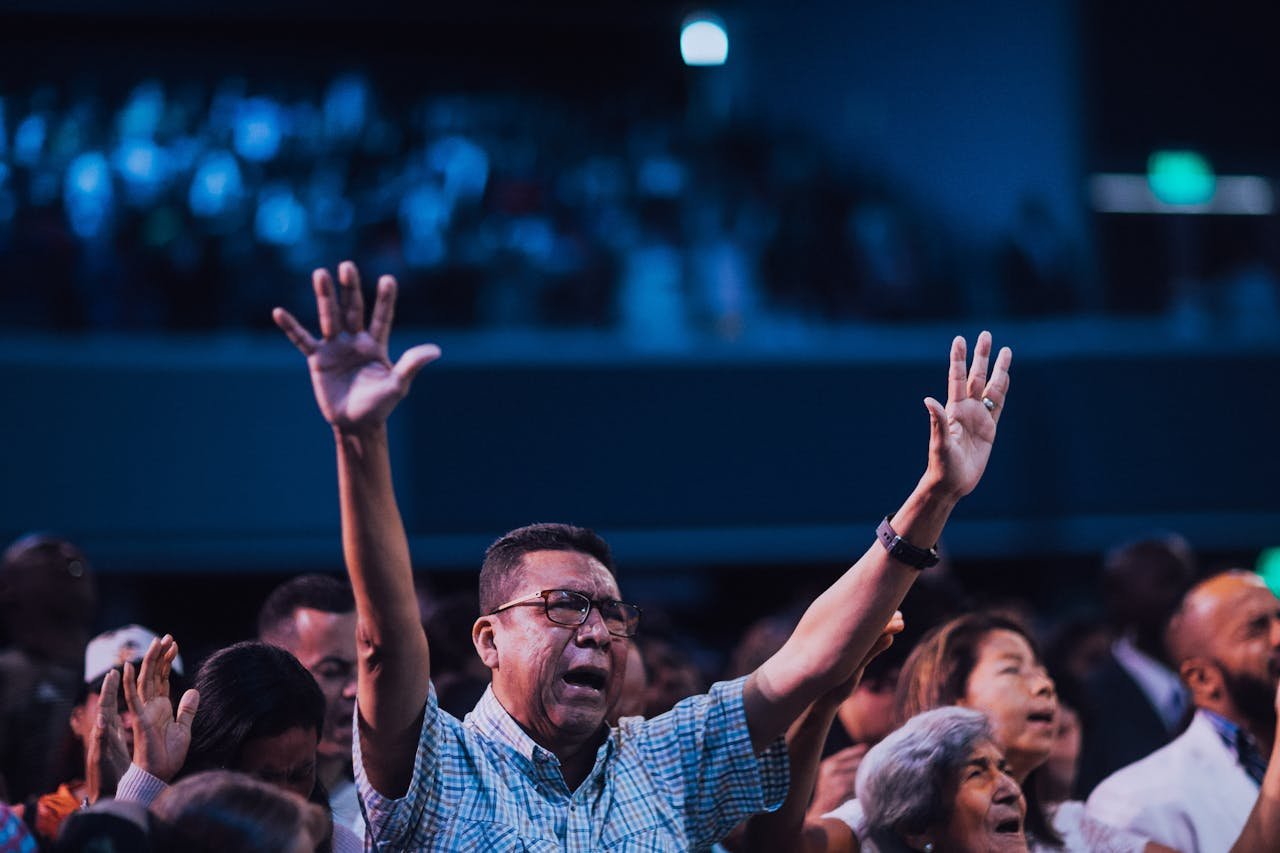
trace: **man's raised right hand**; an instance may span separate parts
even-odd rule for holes
[[[340,296],[327,269],[316,269],[313,274],[313,286],[316,297],[321,337],[318,341],[285,309],[276,307],[272,318],[307,359],[316,398],[324,418],[339,432],[355,432],[381,426],[399,401],[407,394],[411,381],[424,366],[440,356],[440,348],[430,343],[409,348],[393,365],[387,353],[397,287],[394,277],[383,275],[378,282],[377,295],[367,330],[364,323],[364,308],[360,276],[354,263],[347,261],[339,265]]]

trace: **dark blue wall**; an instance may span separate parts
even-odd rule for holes
[[[872,525],[907,494],[924,466],[927,420],[920,398],[943,393],[949,329],[831,330],[785,352],[749,345],[664,356],[626,353],[602,338],[550,337],[535,345],[495,336],[445,340],[446,358],[426,371],[392,423],[399,490],[419,566],[474,568],[486,541],[509,527],[535,520],[569,520],[601,528],[631,565],[732,564],[851,559],[867,544]],[[303,365],[284,341],[254,338],[225,341],[10,341],[0,353],[0,384],[7,400],[0,428],[4,451],[0,533],[47,527],[79,539],[106,569],[279,569],[340,563],[332,441],[313,404]],[[1183,530],[1202,548],[1244,549],[1277,544],[1280,503],[1275,494],[1274,436],[1280,408],[1268,389],[1280,365],[1280,351],[1168,344],[1156,324],[1018,325],[995,331],[1016,350],[1013,393],[988,478],[958,512],[946,538],[954,554],[975,557],[1089,552],[1156,526]]]

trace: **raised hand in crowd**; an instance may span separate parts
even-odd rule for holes
[[[877,636],[914,582],[917,570],[937,560],[933,548],[957,502],[975,488],[986,468],[1007,395],[1012,351],[1004,347],[991,364],[992,336],[984,331],[979,336],[969,365],[965,340],[956,336],[951,346],[945,406],[932,397],[924,399],[931,423],[927,470],[900,508],[881,526],[882,538],[808,608],[788,642],[753,674],[743,694],[753,742],[759,750],[784,731],[814,700],[846,681],[876,641]]]
[[[317,404],[335,432],[339,461],[339,486],[345,558],[356,600],[358,675],[357,694],[366,772],[376,790],[386,793],[403,792],[409,784],[417,736],[417,724],[426,701],[430,675],[427,643],[419,621],[407,540],[392,487],[385,421],[422,367],[440,355],[440,348],[429,344],[412,347],[393,364],[387,353],[397,289],[396,279],[385,275],[378,281],[376,301],[366,330],[360,274],[352,262],[339,265],[340,296],[327,269],[314,271],[313,278],[321,336],[317,340],[287,311],[278,307],[272,314],[276,323],[306,357]]]
[[[328,270],[316,270],[313,276],[321,338],[316,340],[288,310],[275,308],[272,319],[306,357],[317,402],[325,419],[340,431],[349,432],[381,426],[401,399],[407,394],[411,381],[421,368],[441,355],[439,348],[428,343],[406,351],[394,365],[389,359],[388,346],[397,288],[393,277],[384,275],[378,282],[376,301],[366,330],[360,274],[354,264],[346,261],[339,266],[340,295],[336,293]]]
[[[153,641],[143,657],[135,679],[132,663],[125,663],[123,680],[126,702],[134,717],[133,729],[134,737],[133,763],[164,782],[171,781],[184,764],[191,741],[191,729],[199,704],[199,693],[193,689],[185,691],[175,712],[171,700],[169,679],[173,662],[178,654],[178,645],[170,634]]]
[[[108,672],[104,678],[99,697],[98,711],[85,744],[85,776],[86,796],[90,802],[96,802],[101,798],[113,797],[120,779],[128,768],[131,758],[126,736],[124,723],[120,717],[118,705],[120,697],[120,673],[113,669]]]

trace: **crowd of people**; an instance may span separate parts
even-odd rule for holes
[[[817,323],[955,316],[966,308],[957,288],[957,251],[927,239],[932,229],[904,193],[840,164],[814,139],[757,126],[710,132],[688,127],[680,111],[625,103],[585,106],[565,97],[527,98],[514,93],[407,95],[385,78],[344,72],[325,80],[255,81],[235,76],[199,81],[156,77],[72,86],[53,84],[0,93],[0,258],[14,273],[0,285],[0,322],[19,317],[23,327],[54,330],[202,331],[262,329],[274,304],[301,310],[309,293],[289,285],[335,250],[371,258],[402,282],[402,320],[443,328],[488,329],[524,325],[666,333],[674,344],[701,336],[726,339],[780,321]],[[1030,199],[994,262],[1008,286],[1007,310],[1015,315],[1077,310],[1080,264],[1060,224]],[[39,276],[41,288],[16,287],[26,275]]]
[[[483,554],[476,595],[422,602],[393,488],[386,423],[439,348],[423,343],[392,361],[387,349],[397,293],[396,279],[383,275],[368,313],[358,270],[346,263],[313,276],[319,335],[280,308],[273,319],[306,359],[317,403],[335,438],[346,579],[307,574],[287,581],[258,604],[257,636],[219,649],[194,666],[179,653],[180,625],[124,625],[91,637],[96,580],[85,555],[71,542],[40,534],[15,541],[0,564],[0,605],[8,644],[0,668],[0,850],[582,850],[1177,851],[1280,850],[1280,760],[1272,760],[1280,691],[1280,601],[1255,573],[1240,569],[1201,575],[1187,542],[1168,534],[1137,539],[1106,554],[1103,577],[1106,623],[1068,624],[1042,638],[1017,608],[966,608],[936,549],[949,515],[983,476],[1010,393],[1012,353],[983,332],[972,346],[956,337],[949,353],[945,400],[925,398],[930,434],[923,475],[906,499],[866,536],[870,547],[831,586],[801,607],[785,609],[747,630],[724,678],[708,686],[679,643],[645,628],[656,616],[625,600],[608,544],[588,528],[538,523],[506,533]]]

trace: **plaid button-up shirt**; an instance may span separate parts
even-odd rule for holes
[[[504,710],[490,688],[463,723],[439,710],[434,688],[430,689],[409,789],[403,798],[392,800],[381,796],[368,784],[357,735],[354,756],[357,785],[370,827],[367,837],[378,850],[595,851],[671,851],[709,848],[748,815],[780,806],[788,786],[787,754],[782,738],[757,757],[752,748],[742,701],[744,678],[715,684],[709,693],[684,700],[669,712],[652,719],[624,718],[599,748],[593,770],[575,792],[568,789],[555,756],[535,743]]]

